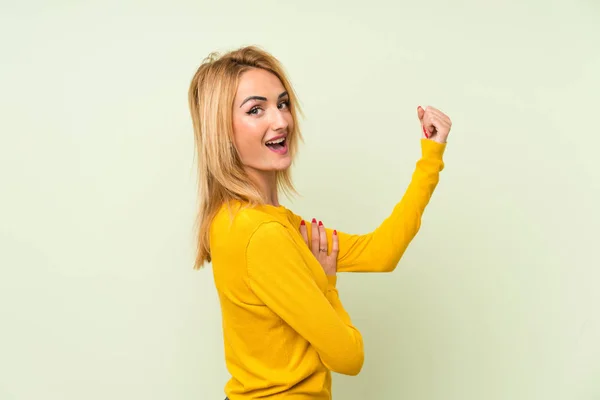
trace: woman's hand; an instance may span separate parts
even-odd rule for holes
[[[311,224],[311,240],[309,244],[307,227],[305,221],[301,221],[300,231],[303,238],[321,265],[324,270],[326,275],[331,276],[335,276],[337,271],[337,258],[339,250],[339,244],[337,232],[333,231],[331,248],[328,249],[328,243],[325,228],[320,220],[318,224],[314,218]]]
[[[420,106],[417,109],[419,119],[421,123],[423,132],[425,138],[441,143],[446,143],[452,124],[450,118],[437,109],[429,106],[424,109]]]

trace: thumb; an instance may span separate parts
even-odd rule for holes
[[[419,107],[418,105],[417,110],[418,119],[422,122],[423,117],[425,112],[423,108],[420,105]]]

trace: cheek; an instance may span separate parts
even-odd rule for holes
[[[288,131],[293,131],[294,129],[294,121],[291,113],[289,112],[287,113],[286,114],[286,121],[288,125]]]
[[[233,122],[234,140],[235,144],[238,150],[241,153],[242,157],[262,145],[262,142],[264,134],[264,130],[258,120],[247,119],[245,118],[241,118]]]

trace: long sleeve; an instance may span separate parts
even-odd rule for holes
[[[338,231],[339,243],[338,272],[389,272],[394,270],[408,246],[420,229],[422,216],[439,181],[439,174],[444,168],[443,156],[446,146],[428,139],[421,139],[421,146],[422,155],[417,163],[410,183],[401,200],[397,203],[392,212],[375,230],[367,234],[361,235],[350,234]],[[327,227],[327,235],[330,243],[332,230]],[[312,229],[307,229],[310,237]]]
[[[246,251],[249,285],[251,289],[259,299],[312,345],[316,350],[325,366],[335,372],[348,375],[355,375],[359,373],[364,361],[363,339],[360,333],[353,325],[338,296],[335,286],[335,277],[328,277],[327,289],[323,291],[318,285],[309,263],[313,261],[320,267],[317,260],[302,254],[302,250],[286,228],[278,222],[263,222],[251,236]]]

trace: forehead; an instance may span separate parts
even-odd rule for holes
[[[259,95],[267,97],[277,96],[285,90],[284,86],[276,75],[266,70],[254,68],[243,73],[240,78],[236,94],[236,98],[239,98],[254,95]]]

